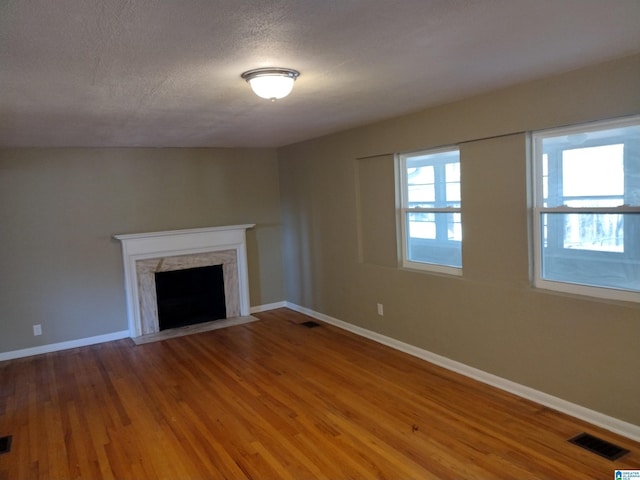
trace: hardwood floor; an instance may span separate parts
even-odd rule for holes
[[[0,363],[0,436],[13,435],[11,452],[0,455],[0,479],[124,478],[291,479],[387,478],[392,479],[489,479],[493,478],[612,479],[615,469],[640,469],[640,444],[362,338],[325,324],[313,329],[298,325],[310,318],[285,309],[256,314],[258,322],[137,346],[129,339]],[[617,461],[610,461],[566,442],[584,430],[632,451]]]

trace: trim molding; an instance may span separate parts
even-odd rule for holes
[[[0,361],[4,361],[64,350],[117,340],[131,337],[129,329],[102,335],[74,340],[11,351],[5,352],[0,352]],[[288,307],[285,301],[251,307],[249,312],[256,313],[281,308]]]
[[[285,307],[364,337],[447,369],[556,410],[636,441],[640,441],[640,426],[632,424],[551,395],[517,383],[420,348],[363,328],[359,327],[312,310],[289,302],[285,302]]]
[[[395,339],[348,323],[304,307],[285,301],[251,307],[251,314],[281,308],[288,308],[298,312],[403,352],[463,375],[580,419],[636,441],[640,441],[640,426],[629,423],[517,383]],[[112,341],[131,337],[128,329],[107,334],[75,340],[6,352],[0,352],[0,361],[9,360]]]
[[[0,352],[0,361],[4,361],[64,350],[117,340],[131,337],[129,329],[102,335],[74,340],[45,345],[6,352]],[[281,308],[288,307],[285,301],[251,307],[250,309],[251,313],[256,313]]]
[[[281,302],[277,302],[269,304],[266,304],[258,306],[254,306],[250,308],[250,313],[257,313],[276,309],[281,308],[287,308],[288,306],[287,302],[282,301]]]
[[[128,330],[118,331],[107,334],[68,341],[23,349],[0,353],[0,361],[8,360],[48,353],[74,348],[112,341],[130,337]]]

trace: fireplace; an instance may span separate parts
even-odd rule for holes
[[[238,225],[233,226],[121,235],[113,236],[122,242],[130,336],[135,337],[153,334],[165,329],[221,318],[232,318],[249,316],[249,294],[246,252],[246,229],[255,225]],[[174,280],[184,283],[176,291],[165,296],[165,277],[170,284]],[[217,299],[217,307],[208,304],[213,296]],[[195,288],[188,293],[189,285]],[[206,293],[200,292],[201,287],[205,289]],[[223,285],[214,286],[217,281]],[[189,277],[195,274],[195,279]]]
[[[155,281],[159,331],[227,318],[224,288],[223,265],[213,265],[179,270],[155,272]]]

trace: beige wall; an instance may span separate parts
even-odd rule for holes
[[[640,426],[640,348],[640,305],[557,294],[534,289],[530,286],[529,261],[529,228],[527,202],[527,131],[640,113],[640,56],[636,56],[431,109],[412,115],[294,145],[279,150],[286,297],[288,301],[414,345],[468,365]],[[389,205],[394,205],[392,153],[460,143],[463,185],[463,216],[464,220],[463,273],[462,278],[407,271],[396,267],[388,258],[397,258],[395,218],[389,214]],[[384,303],[384,317],[377,316],[375,303]],[[381,237],[370,242],[363,235]],[[369,169],[367,157],[374,158]],[[371,212],[380,212],[372,221]],[[362,198],[368,202],[363,210]]]
[[[528,130],[640,113],[640,56],[636,56],[280,149],[179,149],[0,149],[0,353],[125,330],[127,326],[120,246],[112,234],[248,223],[258,224],[247,234],[252,306],[286,300],[400,340],[640,426],[640,383],[639,374],[640,306],[549,293],[532,289],[529,281],[526,164]],[[463,278],[404,271],[396,267],[393,166],[390,153],[460,143],[462,155],[465,231]],[[44,335],[33,338],[31,326],[42,323]],[[378,302],[385,304],[385,317],[375,314]]]
[[[1,149],[0,157],[0,353],[127,330],[121,244],[111,237],[115,234],[252,223],[258,224],[247,235],[251,306],[283,301],[283,288],[278,178],[276,152],[269,149]],[[33,337],[32,324],[42,324],[43,336]]]

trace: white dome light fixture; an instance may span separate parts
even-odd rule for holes
[[[260,97],[273,101],[285,97],[292,91],[295,80],[300,74],[298,71],[286,68],[260,68],[247,71],[240,76],[249,83],[254,93]]]

